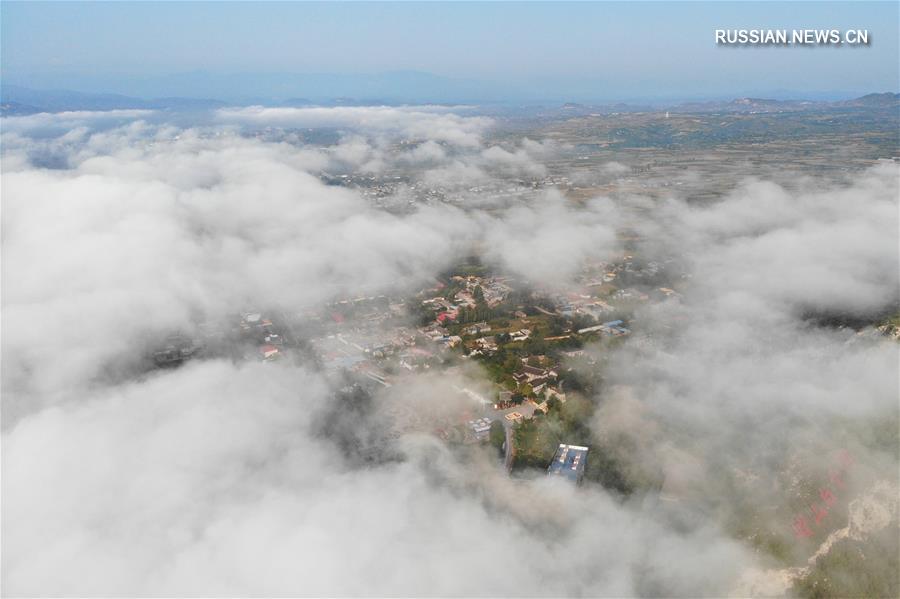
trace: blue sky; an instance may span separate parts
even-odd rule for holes
[[[152,3],[6,2],[2,3],[2,77],[5,82],[23,85],[151,95],[206,95],[223,87],[204,88],[203,81],[193,76],[171,77],[180,73],[231,74],[235,88],[245,81],[236,74],[309,73],[366,74],[403,70],[423,71],[444,77],[476,80],[493,89],[537,96],[610,99],[739,95],[754,92],[898,91],[898,2],[789,3],[758,2],[440,3],[204,3],[182,2]],[[715,28],[770,28],[868,28],[873,43],[868,47],[814,48],[725,48],[714,45]]]

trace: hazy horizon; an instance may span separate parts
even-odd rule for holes
[[[171,96],[242,101],[257,98],[269,99],[376,96],[391,100],[450,102],[616,102],[762,96],[783,99],[843,99],[866,93],[900,90],[895,61],[898,54],[897,4],[880,2],[720,3],[568,3],[564,9],[549,3],[225,3],[4,3],[2,7],[2,73],[4,83],[39,89],[62,89],[91,93],[115,93],[145,98]],[[872,44],[862,47],[716,47],[713,30],[722,27],[740,27],[868,29]]]

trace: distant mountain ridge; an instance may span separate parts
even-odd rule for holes
[[[635,105],[620,103],[615,104],[589,105],[570,102],[563,105],[560,109],[564,114],[570,114],[574,116],[594,114],[653,112],[665,111],[674,114],[707,113],[744,113],[749,114],[843,109],[900,109],[900,93],[885,92],[868,94],[854,99],[838,101],[786,100],[747,97],[728,100],[699,101],[659,106]]]
[[[456,101],[478,103],[495,102],[506,94],[525,97],[529,90],[478,81],[445,77],[426,72],[406,70],[375,73],[219,73],[203,71],[182,72],[150,77],[113,78],[93,77],[61,78],[52,83],[26,80],[6,80],[24,88],[37,89],[80,89],[94,93],[110,90],[134,98],[165,97],[214,98],[232,105],[275,104],[290,98],[307,98],[315,104],[326,104],[337,98],[376,98],[388,103],[415,103]]]
[[[900,104],[900,94],[896,93],[884,92],[886,93],[873,93],[851,100],[843,102],[844,105],[853,106],[884,106],[888,107]]]
[[[247,105],[256,104],[279,107],[396,105],[402,102],[374,97],[359,99],[351,97],[337,97],[316,101],[301,96],[279,101],[262,98],[250,98],[240,103],[201,98],[167,97],[146,99],[118,94],[104,93],[95,94],[68,90],[37,90],[15,85],[0,84],[0,114],[7,116],[19,116],[44,112],[59,112],[80,110],[95,111],[122,109],[143,109],[181,111],[204,111],[231,105]],[[850,100],[836,101],[783,100],[747,97],[734,99],[684,103],[653,107],[648,105],[620,103],[597,105],[568,102],[550,109],[574,116],[601,113],[668,111],[674,113],[769,113],[848,108],[853,109],[900,109],[900,93],[885,92],[868,94]]]
[[[187,110],[205,110],[228,105],[220,100],[184,98],[176,97],[145,99],[116,94],[96,94],[65,90],[37,90],[3,83],[0,87],[0,109],[4,115],[22,115],[43,112],[60,112],[78,110],[100,111],[122,109]]]

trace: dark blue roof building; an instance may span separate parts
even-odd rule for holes
[[[589,449],[588,447],[560,444],[548,469],[548,476],[562,476],[578,484],[582,481],[584,475],[587,456]]]

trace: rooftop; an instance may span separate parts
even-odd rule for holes
[[[584,475],[586,460],[589,449],[588,447],[563,444],[560,444],[548,469],[548,475],[554,475],[563,476],[576,483],[580,483]]]

